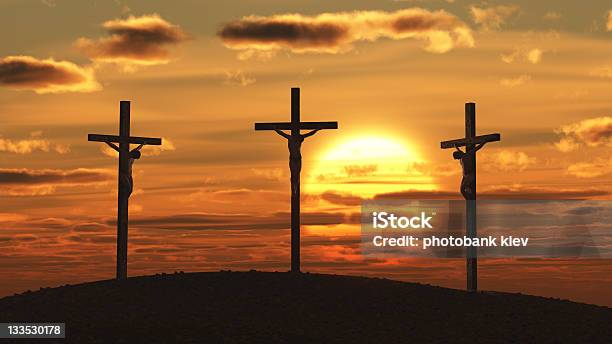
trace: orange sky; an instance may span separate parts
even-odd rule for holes
[[[394,192],[414,198],[457,196],[461,170],[448,151],[439,150],[439,141],[463,136],[463,106],[469,100],[477,103],[477,133],[502,132],[502,141],[488,146],[478,153],[478,189],[482,197],[611,199],[612,102],[609,97],[612,78],[612,5],[544,2],[394,1],[216,1],[10,1],[0,3],[0,206],[0,278],[12,281],[0,287],[0,295],[38,286],[113,277],[116,200],[116,159],[100,144],[87,142],[87,133],[117,133],[119,100],[132,100],[132,134],[164,137],[165,146],[143,148],[144,157],[134,165],[135,191],[131,199],[130,275],[180,270],[251,269],[286,270],[288,263],[288,177],[286,143],[273,133],[252,131],[254,121],[289,121],[290,87],[302,87],[302,120],[338,120],[341,130],[320,132],[303,145],[304,268],[308,271],[376,275],[462,288],[463,262],[450,260],[367,261],[359,253],[358,226],[349,221],[362,200]],[[610,305],[610,261],[540,261],[490,260],[482,263],[481,283],[484,288],[527,292]]]

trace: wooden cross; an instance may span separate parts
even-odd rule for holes
[[[88,141],[103,142],[116,149],[119,153],[118,180],[118,190],[117,247],[117,256],[116,279],[122,280],[127,278],[127,258],[128,236],[128,203],[131,192],[132,185],[125,185],[131,182],[131,165],[134,159],[131,155],[130,144],[140,144],[141,146],[133,151],[137,151],[144,145],[162,145],[162,138],[135,137],[130,136],[130,101],[120,101],[120,121],[119,136],[111,135],[89,134]],[[112,143],[119,143],[118,147]]]
[[[323,129],[338,129],[338,122],[300,122],[300,88],[291,88],[291,122],[261,123],[255,123],[255,130],[274,130],[280,135],[287,139],[290,156],[289,163],[291,175],[291,272],[300,272],[300,175],[302,158],[301,155],[301,145],[304,139]],[[300,133],[301,130],[313,130],[305,134]],[[283,130],[290,131],[290,134],[283,133]]]
[[[467,236],[472,238],[477,236],[476,221],[476,152],[488,142],[500,141],[501,137],[499,133],[479,136],[476,136],[476,130],[475,117],[476,107],[475,103],[466,103],[465,108],[465,138],[446,141],[441,142],[441,149],[455,148],[457,150],[453,155],[455,159],[460,160],[463,170],[463,177],[460,190],[466,201],[466,228]],[[467,285],[467,291],[477,291],[477,252],[476,247],[469,246],[467,250],[466,255]],[[465,152],[461,151],[458,147],[465,147]]]

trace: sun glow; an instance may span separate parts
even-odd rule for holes
[[[368,198],[381,193],[409,190],[430,190],[436,188],[431,177],[425,174],[409,169],[409,166],[423,162],[418,152],[409,144],[399,139],[375,137],[356,137],[346,140],[330,148],[323,152],[308,175],[305,192],[317,194],[329,191],[344,194]]]

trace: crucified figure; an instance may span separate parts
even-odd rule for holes
[[[121,173],[120,178],[120,183],[119,187],[123,189],[127,192],[127,197],[129,198],[133,191],[133,182],[132,169],[133,163],[141,157],[141,153],[140,151],[144,146],[144,144],[140,144],[138,147],[130,151],[128,156],[129,158],[128,170],[126,174]],[[104,142],[118,152],[119,152],[119,147],[113,143],[109,142]]]
[[[468,160],[474,157],[476,152],[482,148],[487,142],[476,145],[472,150],[468,150],[466,146],[466,152],[464,152],[457,146],[455,146],[456,151],[453,154],[453,158],[460,161],[462,168],[462,173],[463,175],[461,183],[460,191],[464,198],[468,200],[472,200],[475,199],[475,192],[474,188],[475,178],[475,168],[472,164],[468,163]]]
[[[299,189],[300,178],[299,177],[301,169],[302,161],[301,150],[301,146],[305,138],[309,137],[313,135],[321,129],[316,129],[304,134],[300,134],[296,137],[292,136],[294,135],[287,134],[281,130],[275,130],[279,135],[287,139],[288,143],[288,147],[290,155],[289,158],[289,165],[291,173],[291,178],[292,192],[297,193]]]

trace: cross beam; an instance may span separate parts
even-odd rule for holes
[[[440,143],[442,149],[465,147],[465,152],[455,152],[456,156],[455,159],[460,160],[463,170],[463,178],[461,184],[461,192],[466,200],[466,230],[467,236],[472,238],[477,237],[476,216],[476,151],[486,143],[500,141],[502,136],[499,133],[476,136],[476,107],[475,103],[465,103],[465,138],[444,141]],[[473,292],[477,291],[477,247],[468,247],[466,254],[466,278],[467,290]]]
[[[288,140],[288,144],[290,156],[289,163],[291,174],[291,272],[300,272],[300,179],[301,163],[302,159],[301,154],[301,145],[304,139],[314,134],[314,131],[325,129],[338,129],[338,122],[300,122],[300,88],[291,88],[291,122],[255,123],[254,129],[257,131],[268,130],[273,130],[277,132]],[[315,130],[305,134],[301,134],[300,130]],[[291,134],[286,134],[281,130],[288,130]]]
[[[303,130],[330,129],[338,129],[338,122],[299,122],[299,129]],[[255,123],[255,130],[293,130],[293,123],[287,122],[278,122],[276,123]]]
[[[132,136],[126,138],[119,136],[115,135],[93,134],[88,134],[88,141],[97,142],[125,143],[137,144],[154,145],[161,145],[162,143],[161,138],[136,137]]]
[[[88,141],[96,142],[115,143],[119,143],[118,150],[119,154],[118,177],[118,202],[117,225],[117,256],[116,279],[122,280],[127,278],[128,227],[128,203],[131,190],[126,187],[126,183],[131,181],[131,171],[130,144],[155,145],[162,145],[162,138],[136,137],[130,136],[130,101],[120,101],[120,118],[119,135],[88,134]]]
[[[492,142],[501,141],[501,135],[497,133],[495,134],[491,134],[478,136],[459,139],[450,140],[441,142],[441,148],[446,149],[458,147],[462,147],[470,145]]]

